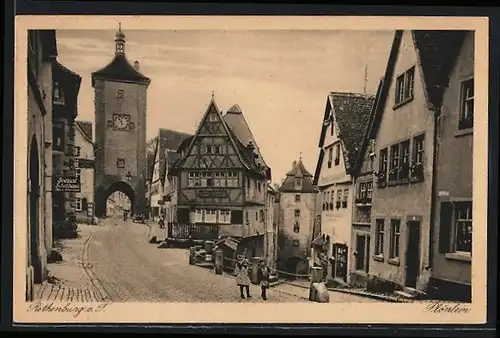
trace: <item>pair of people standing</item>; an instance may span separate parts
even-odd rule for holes
[[[246,291],[246,298],[251,298],[250,291],[250,265],[247,259],[244,258],[237,262],[235,272],[237,284],[239,286],[240,294],[241,299],[245,299],[244,291]],[[270,270],[265,263],[264,260],[260,260],[257,275],[258,282],[261,288],[261,296],[263,300],[267,300],[267,289],[269,288]]]

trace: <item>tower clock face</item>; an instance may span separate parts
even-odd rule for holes
[[[113,117],[113,128],[114,130],[118,130],[125,131],[130,130],[130,117],[131,116],[127,115],[114,114]]]

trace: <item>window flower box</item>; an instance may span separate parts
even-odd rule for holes
[[[424,175],[424,170],[423,163],[417,162],[418,163],[413,163],[410,168],[410,181],[413,182],[418,182],[423,180],[424,178],[423,173]]]
[[[376,176],[377,186],[377,187],[382,188],[386,187],[387,183],[386,176],[384,172],[375,172],[374,175]]]

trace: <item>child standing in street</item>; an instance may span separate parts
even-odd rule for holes
[[[259,264],[258,273],[258,281],[260,285],[261,289],[261,296],[263,300],[267,300],[267,289],[271,286],[269,285],[270,275],[270,270],[269,268],[266,264],[264,260],[260,260]]]

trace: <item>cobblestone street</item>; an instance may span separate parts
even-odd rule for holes
[[[228,275],[215,275],[212,270],[188,264],[188,251],[184,249],[158,249],[157,245],[149,243],[149,227],[143,224],[128,222],[118,219],[106,219],[99,226],[79,225],[80,238],[62,241],[61,246],[64,259],[61,263],[49,264],[49,270],[54,281],[35,286],[36,300],[49,301],[98,302],[107,301],[124,302],[264,302],[260,297],[260,287],[251,284],[252,299],[241,299],[234,278]],[[268,302],[308,302],[308,289],[285,284],[281,284],[268,290]],[[377,300],[359,296],[330,291],[330,302],[373,302]]]
[[[157,246],[148,242],[149,227],[143,224],[136,224],[115,219],[109,219],[104,222],[104,227],[96,227],[89,248],[89,261],[92,271],[111,299],[116,302],[132,301],[155,302],[250,302],[263,301],[259,298],[260,290],[257,286],[252,286],[251,290],[253,298],[244,300],[239,298],[239,293],[234,279],[227,276],[215,275],[213,271],[188,264],[188,251],[181,249],[158,249]],[[268,301],[289,302],[308,301],[298,296],[280,293],[271,288]]]

